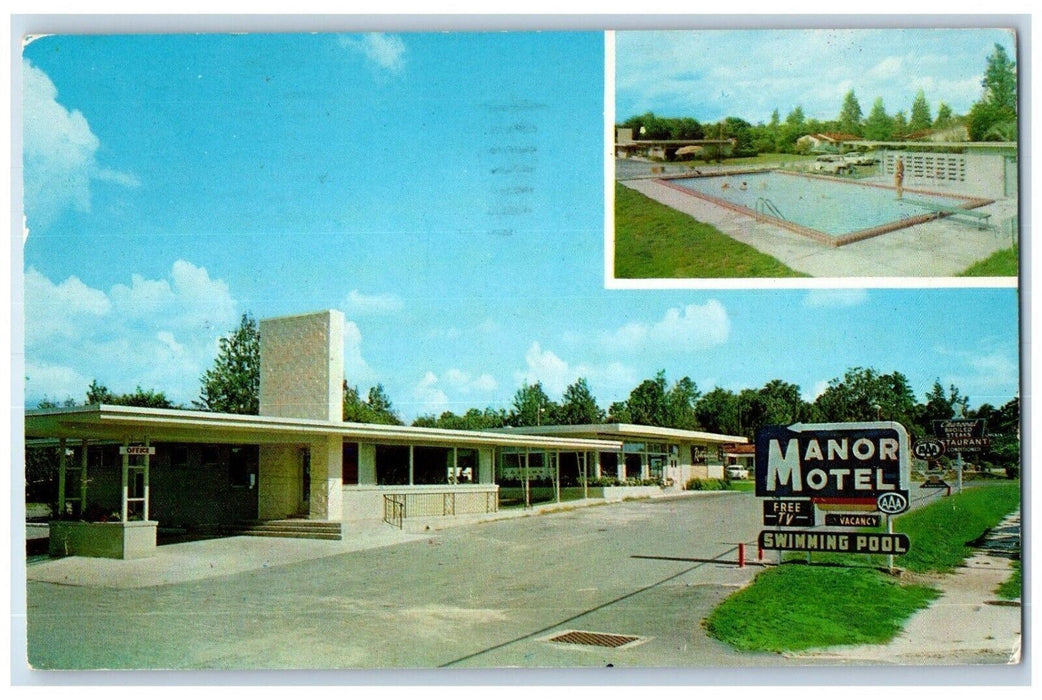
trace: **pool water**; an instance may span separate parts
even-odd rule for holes
[[[732,175],[670,179],[668,184],[757,211],[758,200],[767,199],[786,221],[836,237],[932,213],[932,209],[916,205],[915,201],[936,203],[950,207],[963,205],[965,198],[906,191],[907,200],[897,200],[895,189],[773,171]],[[766,215],[775,216],[769,209]]]

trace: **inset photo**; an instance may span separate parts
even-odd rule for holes
[[[614,33],[614,226],[607,233],[609,282],[664,279],[879,278],[995,278],[996,284],[1014,284],[1018,273],[1018,103],[1017,36],[1011,29],[906,29],[712,30]]]

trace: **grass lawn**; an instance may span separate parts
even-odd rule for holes
[[[619,278],[732,278],[759,277],[797,277],[806,276],[792,270],[775,259],[731,238],[712,226],[698,222],[691,217],[652,200],[616,182],[615,219],[615,275]]]
[[[973,265],[959,275],[967,277],[980,276],[988,277],[1017,276],[1019,268],[1019,246],[998,251],[986,259]]]
[[[886,642],[899,632],[905,619],[940,595],[935,589],[920,585],[902,586],[875,570],[867,568],[827,567],[790,564],[761,573],[757,578],[755,584],[731,596],[706,619],[705,626],[710,634],[740,650],[751,651],[795,651],[841,644],[874,643]]]
[[[1022,564],[1021,560],[1014,560],[1014,564],[1013,571],[1009,579],[999,586],[995,592],[1000,598],[1008,600],[1014,600],[1022,597]]]
[[[750,586],[726,599],[704,622],[710,634],[741,650],[794,651],[839,644],[878,643],[887,641],[899,631],[903,621],[938,595],[932,588],[915,585],[905,587],[872,566],[883,562],[882,556],[870,560],[863,555],[814,555],[815,566],[792,562],[761,573]],[[915,572],[950,572],[972,552],[968,545],[1018,507],[1021,493],[1019,481],[981,485],[896,518],[893,531],[908,534],[911,545],[909,553],[897,560],[898,566]],[[1019,573],[1013,576],[1018,580],[1005,583],[1003,589],[1019,596]]]
[[[899,566],[912,571],[949,573],[972,553],[968,543],[977,539],[988,529],[993,527],[1019,506],[1021,493],[1019,481],[1007,481],[966,489],[963,493],[942,499],[931,505],[902,515],[895,520],[894,531],[908,534],[911,545],[909,553],[901,558]]]

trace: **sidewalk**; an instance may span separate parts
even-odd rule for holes
[[[941,590],[943,594],[928,607],[914,614],[897,637],[886,645],[840,646],[791,655],[795,658],[818,659],[839,659],[851,662],[872,662],[902,665],[1019,663],[1021,652],[1021,607],[1019,598],[1015,601],[1000,600],[995,593],[996,588],[1010,577],[1013,564],[1009,554],[1019,550],[1020,512],[1008,517],[989,533],[988,539],[974,555],[953,574],[936,578],[928,582]],[[1008,543],[1012,530],[1016,531],[1017,546],[1015,550],[1004,546],[996,549],[995,542]]]

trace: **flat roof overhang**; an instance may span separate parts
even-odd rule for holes
[[[455,430],[328,421],[97,404],[92,406],[28,411],[25,415],[25,435],[28,442],[43,438],[58,439],[62,438],[113,441],[140,440],[147,436],[151,442],[266,444],[305,443],[320,437],[337,436],[349,441],[476,447],[523,447],[541,449],[575,451],[620,450],[622,444],[616,441]]]
[[[667,441],[687,441],[717,443],[748,443],[748,439],[743,436],[726,435],[700,431],[696,431],[644,425],[619,423],[601,424],[534,426],[501,429],[505,433],[539,434],[549,436],[568,436],[572,437],[589,436],[612,439],[637,438]]]

